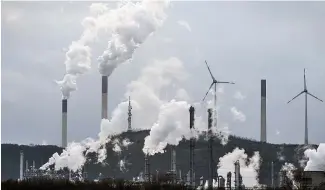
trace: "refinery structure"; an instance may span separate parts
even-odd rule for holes
[[[198,158],[196,146],[197,140],[195,132],[198,127],[196,115],[198,104],[186,104],[186,118],[186,122],[182,123],[179,121],[174,122],[187,128],[188,135],[181,134],[182,138],[187,139],[190,145],[186,148],[188,158],[187,171],[181,171],[178,167],[178,161],[177,157],[180,153],[175,150],[177,145],[167,143],[163,149],[169,154],[169,171],[161,171],[151,166],[151,161],[152,157],[156,152],[150,152],[149,148],[144,146],[143,151],[143,171],[137,171],[141,174],[133,179],[134,182],[154,183],[153,181],[159,182],[158,172],[166,172],[167,179],[162,183],[175,184],[181,184],[185,185],[190,189],[211,189],[215,188],[232,189],[238,190],[252,187],[244,187],[245,179],[243,175],[244,169],[242,160],[237,159],[232,164],[231,168],[225,168],[227,175],[222,175],[218,170],[217,166],[218,160],[214,154],[214,144],[219,128],[217,108],[217,85],[222,84],[236,84],[233,82],[219,81],[214,76],[211,71],[207,61],[205,61],[206,66],[212,81],[201,103],[205,101],[209,93],[213,92],[213,108],[204,108],[207,114],[207,118],[203,118],[204,122],[204,134],[209,145],[204,149],[208,156],[205,166],[207,173],[205,180],[203,176],[199,176],[196,171],[198,166],[197,159]],[[108,95],[109,87],[109,78],[115,69],[121,64],[130,60],[135,50],[145,41],[146,37],[150,36],[165,18],[157,13],[138,8],[133,8],[140,4],[134,6],[126,7],[131,9],[130,14],[131,23],[136,24],[127,27],[135,27],[130,29],[134,33],[124,32],[128,28],[122,24],[117,24],[112,36],[112,40],[108,43],[108,47],[98,59],[99,65],[99,72],[101,76],[101,122],[111,124],[108,115],[108,104],[110,104]],[[24,159],[24,152],[20,152],[20,163],[19,180],[32,179],[66,179],[74,181],[82,181],[88,178],[85,164],[87,160],[86,158],[74,172],[69,166],[62,169],[55,168],[55,159],[50,160],[47,164],[47,168],[37,169],[34,160],[30,167],[28,160]],[[59,82],[63,97],[61,101],[62,108],[61,127],[61,147],[65,149],[64,152],[66,157],[70,156],[67,150],[71,144],[69,144],[68,125],[68,105],[69,93],[77,88],[69,86],[71,83],[76,84],[76,78],[85,73],[91,66],[83,65],[79,71],[75,71],[68,66],[64,80]],[[100,135],[104,134],[106,138],[100,138],[96,141],[84,141],[77,146],[83,146],[80,152],[86,157],[88,153],[96,153],[98,156],[98,163],[102,163],[106,156],[106,143],[111,142],[110,135],[106,131]],[[126,129],[121,132],[132,132],[136,122],[139,119],[134,112],[139,106],[131,93],[126,95],[123,110],[123,121],[128,124],[121,126],[112,126]],[[67,54],[67,65],[78,67],[78,65],[82,65],[81,60],[90,60],[90,54],[88,51],[88,44],[94,41],[93,36],[88,34],[93,32],[93,28],[84,31],[82,37],[74,43],[78,45],[75,51],[82,49],[82,59],[79,57],[74,59],[70,58],[73,53]],[[261,79],[261,86],[260,137],[260,142],[267,143],[267,86],[266,79]],[[304,171],[302,177],[305,181],[302,185],[310,187],[315,187],[325,182],[325,172],[319,171]],[[272,161],[270,175],[272,179],[272,187],[293,187],[293,179],[289,179],[287,171],[282,171],[278,174],[274,174],[274,164]],[[305,132],[304,141],[305,145],[309,144],[308,138],[307,107],[307,94],[320,101],[322,100],[311,94],[307,89],[305,71],[304,69],[304,90],[287,103],[290,102],[302,94],[305,94]],[[116,17],[120,17],[125,13],[125,9],[121,11],[116,11]],[[163,122],[165,114],[158,115]],[[144,0],[144,7],[151,4]],[[137,17],[136,10],[143,18]],[[157,129],[156,133],[164,133]],[[114,35],[120,31],[121,35]],[[255,188],[263,188],[262,185]],[[158,108],[164,107],[159,104]],[[166,149],[167,144],[171,146]],[[103,178],[100,174],[99,180]],[[139,30],[144,28],[144,32]],[[157,122],[155,126],[161,124]],[[183,105],[182,102],[177,105]],[[160,142],[154,142],[159,145]],[[111,18],[112,14],[107,17]],[[159,5],[155,8],[159,9]],[[58,160],[59,155],[56,155]]]
[[[185,171],[183,176],[181,170],[177,170],[177,162],[176,157],[177,153],[175,147],[171,146],[169,150],[170,158],[170,169],[167,173],[169,179],[167,183],[172,184],[183,184],[189,187],[194,188],[200,187],[209,189],[219,187],[229,189],[244,189],[245,187],[243,183],[239,161],[234,162],[234,171],[228,171],[227,176],[218,175],[218,172],[214,169],[216,165],[213,154],[213,142],[212,125],[217,126],[217,114],[215,110],[211,108],[207,110],[208,114],[208,124],[207,129],[208,145],[207,149],[209,157],[208,166],[208,177],[205,181],[203,177],[195,176],[195,170],[196,166],[195,161],[195,138],[191,138],[189,141],[189,171]],[[83,169],[74,173],[70,170],[61,170],[57,171],[53,170],[41,170],[36,168],[34,163],[28,168],[28,161],[24,159],[24,153],[21,151],[20,158],[20,180],[27,179],[38,179],[42,178],[51,179],[57,179],[82,180],[87,179],[87,172]],[[267,142],[266,123],[266,80],[262,78],[261,83],[261,127],[260,131],[261,137],[261,142]],[[150,166],[150,154],[144,154],[144,169],[139,176],[133,179],[134,182],[144,182],[151,183],[154,179],[155,169]],[[67,146],[67,99],[62,99],[62,146],[63,148]],[[285,171],[281,171],[276,179],[272,177],[272,187],[283,187],[292,186],[292,179],[289,179]],[[107,119],[107,77],[103,76],[102,79],[102,119]],[[127,119],[127,131],[132,131],[132,107],[131,98],[129,95],[128,102]],[[189,127],[191,130],[195,129],[195,109],[192,105],[189,109]],[[216,85],[219,83],[226,83],[235,84],[230,82],[220,82],[215,79],[211,72],[209,67],[206,63],[208,69],[213,80],[209,90],[215,85],[214,89],[216,93]],[[316,172],[317,180],[321,183],[325,180],[322,176],[322,172]],[[310,179],[316,174],[312,172],[308,172],[303,175],[309,176]],[[214,108],[216,105],[217,97],[215,92],[214,96]],[[275,176],[273,169],[273,161],[271,175]],[[199,183],[195,182],[199,179]],[[157,175],[157,180],[159,180]]]

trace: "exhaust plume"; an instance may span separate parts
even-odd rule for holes
[[[304,153],[304,154],[308,159],[306,166],[304,169],[306,171],[325,171],[325,143],[320,143],[316,151],[316,149],[307,149]]]
[[[91,50],[89,46],[96,38],[99,28],[97,24],[99,20],[98,20],[100,15],[98,12],[98,4],[92,4],[90,7],[90,11],[94,16],[86,17],[82,22],[84,29],[80,39],[71,43],[65,56],[65,62],[66,70],[65,75],[61,81],[55,81],[59,86],[61,90],[63,99],[68,99],[71,92],[77,90],[77,85],[76,83],[77,77],[86,73],[90,70],[91,66]],[[97,13],[97,17],[93,14]]]
[[[108,43],[108,47],[98,59],[99,63],[99,71],[102,75],[106,76],[110,76],[116,67],[125,62],[131,59],[135,51],[146,39],[149,36],[160,26],[161,26],[166,17],[164,12],[164,8],[168,6],[169,2],[165,0],[156,1],[146,0],[142,0],[144,1],[134,3],[130,1],[120,5],[119,9],[115,13],[111,22],[112,37]]]
[[[150,135],[145,138],[145,144],[144,142],[143,152],[148,152],[148,154],[153,155],[156,153],[164,153],[164,148],[168,145],[166,144],[177,145],[183,138],[188,139],[192,138],[190,137],[195,137],[194,131],[195,130],[191,131],[189,125],[189,115],[188,110],[190,106],[187,102],[183,101],[179,101],[171,100],[171,101],[161,106],[157,122],[151,127]],[[194,120],[196,121],[195,127],[200,123],[196,122],[200,120]]]
[[[245,150],[243,149],[235,148],[233,151],[226,154],[222,157],[219,159],[218,170],[218,174],[222,176],[226,179],[227,175],[227,174],[230,170],[231,172],[235,171],[234,163],[238,160],[239,160],[240,168],[240,172],[242,176],[243,183],[246,187],[250,187],[259,186],[258,179],[258,172],[260,165],[260,157],[259,152],[254,152],[254,155],[250,158],[249,159],[246,153],[245,155]]]
[[[168,1],[155,1],[145,0],[135,3],[129,2],[118,5],[117,9],[109,10],[105,4],[97,3],[90,6],[90,13],[97,16],[87,17],[83,21],[84,30],[80,40],[72,42],[66,55],[66,74],[62,81],[57,81],[62,91],[63,99],[68,99],[71,92],[77,89],[76,80],[78,76],[84,74],[90,69],[91,63],[90,58],[91,56],[89,44],[95,40],[99,29],[110,29],[112,36],[108,48],[99,59],[100,64],[99,67],[102,75],[110,75],[115,68],[120,64],[132,58],[132,54],[139,45],[162,24],[165,18],[164,9],[168,4]],[[40,169],[48,169],[49,166],[55,164],[55,169],[58,170],[67,167],[74,171],[80,170],[86,160],[85,157],[89,152],[97,152],[98,156],[98,162],[103,162],[106,158],[106,143],[110,141],[108,137],[112,135],[112,131],[119,133],[123,132],[124,128],[116,130],[113,128],[119,128],[126,118],[122,118],[128,106],[123,101],[113,112],[112,120],[102,119],[101,126],[101,130],[98,135],[99,140],[94,140],[89,138],[79,143],[70,143],[66,149],[60,155],[57,153],[53,154],[48,163],[44,164]],[[165,70],[155,69],[144,71],[146,75],[153,79],[148,81],[145,75],[140,81],[130,84],[128,93],[135,93],[133,102],[134,108],[138,110],[140,117],[144,118],[145,114],[144,111],[159,110],[161,102],[157,95],[162,87],[168,86],[171,80],[164,81],[159,81],[160,85],[152,84],[156,79],[157,75],[151,76],[153,70],[157,72],[153,74],[161,74],[172,75],[178,72],[180,64],[174,65],[170,62]],[[152,125],[150,122],[144,125],[137,125],[148,127]],[[143,97],[141,96],[149,92],[147,96]]]

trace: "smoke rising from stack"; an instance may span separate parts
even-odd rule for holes
[[[62,140],[61,145],[63,148],[67,147],[67,99],[63,99],[62,102]]]
[[[116,67],[125,62],[131,59],[135,51],[146,39],[149,36],[160,26],[161,26],[166,17],[164,10],[168,5],[170,3],[167,1],[158,1],[145,0],[135,3],[131,2],[127,2],[124,4],[122,4],[116,12],[115,22],[111,28],[112,30],[112,36],[108,43],[108,47],[98,59],[99,63],[99,72],[104,76],[110,76]]]
[[[317,149],[307,149],[304,153],[304,154],[308,159],[306,166],[304,169],[306,171],[325,171],[325,143],[320,143]]]
[[[258,179],[258,172],[260,165],[260,157],[259,152],[254,152],[254,155],[250,158],[248,158],[247,154],[246,154],[244,149],[235,148],[233,151],[226,154],[223,157],[219,158],[218,170],[218,174],[226,178],[229,171],[233,172],[235,171],[235,167],[234,165],[235,161],[239,160],[240,168],[240,172],[242,176],[243,183],[246,187],[250,187],[259,186]]]
[[[124,4],[119,4],[118,8],[107,12],[106,4],[92,4],[90,12],[97,17],[89,17],[83,20],[83,25],[85,29],[82,36],[78,41],[74,42],[70,45],[69,50],[66,54],[66,74],[63,81],[58,81],[63,95],[63,99],[69,98],[71,91],[76,90],[76,80],[78,76],[87,72],[90,68],[90,49],[88,45],[96,38],[98,30],[103,28],[110,29],[112,33],[112,37],[108,48],[99,59],[100,64],[99,69],[102,75],[107,76],[113,71],[116,66],[130,59],[135,49],[153,32],[162,24],[165,18],[164,9],[168,5],[168,1],[149,1],[145,0],[137,3],[128,2]],[[47,169],[50,165],[55,164],[55,169],[58,170],[67,167],[74,171],[80,170],[85,162],[85,156],[90,152],[98,152],[98,162],[104,161],[106,157],[106,151],[105,144],[111,140],[108,137],[112,135],[111,130],[114,128],[118,128],[116,124],[120,124],[121,113],[117,112],[122,108],[124,111],[124,102],[118,106],[118,108],[112,113],[112,120],[102,119],[100,134],[98,134],[99,140],[94,140],[89,138],[79,143],[70,143],[60,156],[58,153],[53,154],[48,163],[44,164],[40,169]],[[144,109],[135,102],[133,104],[135,108]],[[153,100],[149,98],[143,100],[148,101]],[[125,131],[119,129],[117,132]],[[76,159],[75,163],[70,161]],[[86,150],[86,155],[82,154]],[[173,73],[175,70],[169,70]],[[138,97],[142,95],[141,92]]]

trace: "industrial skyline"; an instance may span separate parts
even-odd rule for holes
[[[305,66],[312,75],[308,75],[308,88],[320,98],[324,100],[323,76],[324,67],[323,45],[319,44],[323,38],[321,24],[323,11],[320,11],[322,4],[304,2],[295,4],[295,9],[284,11],[285,7],[292,7],[291,3],[281,3],[277,5],[271,2],[259,3],[222,2],[196,3],[176,2],[174,8],[169,10],[167,19],[162,29],[148,39],[135,53],[132,63],[119,67],[108,81],[107,96],[109,100],[107,110],[109,119],[122,98],[124,93],[128,90],[126,86],[136,79],[144,65],[150,64],[154,60],[163,61],[174,55],[183,64],[189,76],[182,86],[187,92],[192,102],[200,102],[207,83],[211,80],[202,64],[205,59],[209,60],[211,71],[221,79],[231,79],[237,82],[235,86],[219,86],[220,118],[227,123],[232,134],[260,140],[260,79],[267,79],[267,141],[273,143],[301,143],[301,139],[304,135],[304,129],[297,130],[303,123],[304,105],[297,102],[289,106],[285,104],[294,89],[298,89],[302,82],[296,80]],[[3,7],[3,46],[9,47],[2,52],[2,75],[3,79],[2,90],[2,141],[23,144],[43,144],[54,144],[61,145],[61,94],[53,80],[60,78],[64,71],[64,54],[71,41],[77,39],[81,33],[80,21],[89,13],[87,3],[73,3],[73,6],[65,2],[41,3],[35,2],[32,7],[26,6],[21,2],[4,2]],[[68,104],[68,127],[67,132],[69,141],[79,141],[89,136],[96,137],[98,133],[101,102],[100,98],[101,88],[96,59],[107,45],[105,41],[93,46],[92,70],[78,81],[78,90],[73,92]],[[313,110],[313,114],[309,110],[308,120],[310,143],[322,142],[322,130],[324,107],[314,101],[308,101],[308,109]],[[235,120],[229,109],[234,106],[246,116],[246,121]],[[224,10],[230,7],[235,7],[237,11],[230,16]],[[42,32],[32,27],[35,23],[44,25]],[[35,16],[44,9],[48,10],[42,19]],[[184,25],[178,24],[180,20],[186,21],[190,27],[191,33]],[[69,23],[49,21],[46,18],[71,21]],[[214,18],[202,25],[208,13]],[[292,18],[297,18],[297,25],[291,25]],[[242,95],[239,99],[233,98],[238,91]],[[207,10],[198,15],[197,8]],[[22,50],[20,56],[16,56],[16,49]],[[33,134],[27,135],[31,131],[38,131],[37,135]],[[230,22],[222,22],[224,17],[228,18]],[[26,31],[27,35],[22,35],[19,31]],[[211,37],[218,39],[212,43]],[[188,12],[197,13],[195,17]],[[280,19],[275,13],[283,15]],[[132,100],[139,97],[132,95]],[[297,134],[292,137],[292,130]],[[47,36],[58,36],[55,39]],[[167,86],[166,91],[173,88]],[[132,111],[136,111],[136,103]],[[127,126],[127,118],[125,118],[125,126]],[[263,14],[258,10],[264,10]]]

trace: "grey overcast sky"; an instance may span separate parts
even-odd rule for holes
[[[228,123],[232,134],[248,138],[259,139],[260,129],[260,79],[267,78],[267,123],[268,141],[274,143],[303,143],[304,125],[304,98],[300,97],[290,104],[285,103],[303,90],[303,69],[307,67],[307,83],[309,91],[325,101],[325,2],[187,2],[183,2],[173,2],[171,7],[167,10],[168,17],[164,25],[135,52],[132,64],[126,64],[119,67],[109,80],[109,114],[121,102],[128,83],[138,77],[141,69],[154,60],[165,60],[171,57],[176,57],[181,60],[190,76],[184,87],[195,101],[200,101],[208,88],[211,81],[204,64],[205,58],[210,63],[212,72],[218,79],[235,81],[236,85],[224,86],[224,94],[221,98],[221,119]],[[65,70],[64,62],[66,49],[73,40],[78,40],[82,32],[81,20],[88,15],[90,2],[61,2],[2,2],[1,19],[1,65],[2,82],[1,87],[1,143],[40,144],[44,141],[48,144],[61,144],[61,93],[54,81],[62,78]],[[101,80],[98,72],[96,59],[102,52],[108,40],[103,38],[93,46],[92,71],[78,79],[78,91],[74,92],[69,100],[68,127],[68,141],[79,141],[89,136],[94,138],[99,131],[101,102],[100,88]],[[311,143],[325,142],[325,104],[309,97],[308,103],[309,119],[309,138]],[[233,105],[246,116],[246,121],[242,122],[233,119],[230,109]],[[247,98],[240,100],[232,97],[238,91]]]

